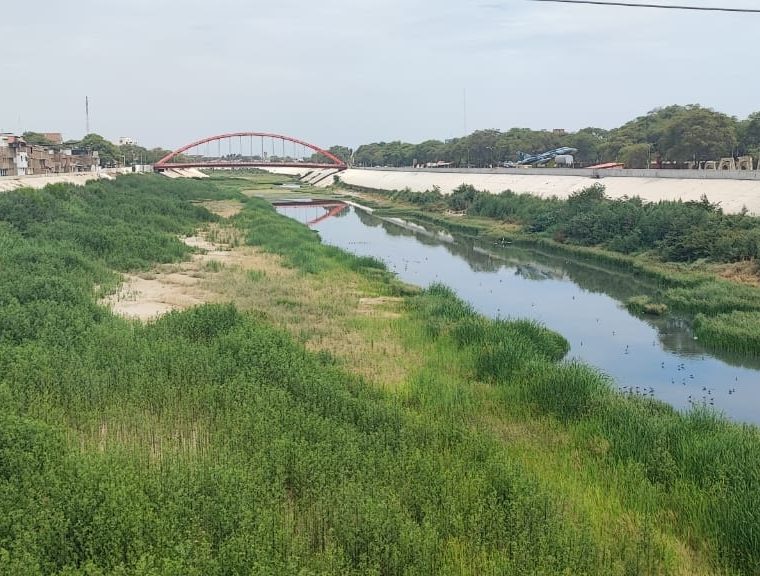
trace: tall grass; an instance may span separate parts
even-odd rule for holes
[[[283,256],[289,265],[306,273],[316,274],[338,269],[347,269],[362,272],[383,280],[390,285],[392,276],[381,261],[373,257],[353,255],[337,248],[323,245],[316,232],[289,219],[281,217],[267,201],[251,197],[242,213],[232,219],[232,224],[246,231],[248,243],[261,247],[269,251]]]
[[[704,282],[696,286],[688,288],[671,288],[665,292],[664,297],[668,304],[675,309],[693,313],[702,313],[708,315],[714,315],[728,313],[736,311],[760,311],[760,289],[752,286],[730,282],[725,280],[716,280],[708,282]]]
[[[213,219],[188,201],[216,195],[215,188],[203,184],[134,177],[89,187],[14,193],[0,199],[5,224],[0,231],[1,263],[0,307],[0,574],[214,574],[259,573],[389,574],[614,573],[616,563],[597,548],[591,528],[581,520],[566,521],[563,503],[503,453],[497,441],[423,408],[416,409],[344,372],[324,355],[311,353],[254,315],[241,314],[233,305],[208,305],[169,314],[146,326],[117,318],[96,304],[95,284],[116,282],[112,269],[148,268],[151,259],[168,262],[187,254],[176,236]],[[393,283],[376,262],[341,254],[254,202],[241,218],[253,240],[265,242],[309,274],[344,266],[358,271],[384,290]],[[75,239],[87,227],[106,240],[99,249]],[[151,250],[125,236],[142,233]]]
[[[697,315],[695,323],[695,333],[702,343],[717,348],[732,352],[743,354],[752,354],[760,349],[760,335],[757,328],[760,324],[760,311],[735,311],[725,314],[721,314],[712,317],[704,315]]]
[[[737,426],[702,410],[684,416],[658,402],[614,394],[605,377],[584,366],[563,361],[569,347],[563,338],[531,322],[485,320],[441,285],[405,299],[409,315],[391,322],[406,336],[426,339],[409,386],[397,393],[384,392],[345,370],[328,354],[311,353],[257,314],[244,314],[231,304],[208,305],[169,314],[150,324],[126,322],[96,304],[99,291],[117,283],[115,272],[188,257],[188,249],[176,238],[215,219],[190,201],[233,195],[209,183],[132,177],[85,187],[13,193],[0,198],[0,450],[0,574],[231,574],[254,573],[357,574],[632,574],[684,573],[684,567],[671,559],[656,524],[714,562],[705,571],[752,574],[760,563],[759,497],[760,445],[757,428]],[[330,276],[351,270],[378,294],[407,293],[377,261],[359,258],[319,244],[318,236],[253,200],[234,221],[250,242],[276,253],[303,274]],[[628,528],[610,532],[591,516],[575,491],[552,485],[553,471],[529,469],[488,425],[548,422],[561,432],[573,476],[583,476],[623,499],[622,508],[608,514]],[[104,239],[98,246],[76,239],[88,229]],[[149,248],[124,236],[143,233]]]
[[[664,316],[667,312],[667,305],[662,303],[655,302],[648,296],[636,296],[626,300],[626,308],[634,314],[643,315]]]
[[[682,414],[660,402],[639,396],[622,396],[615,392],[607,378],[589,367],[571,362],[558,362],[566,353],[567,345],[561,337],[531,323],[487,320],[477,315],[444,287],[434,286],[410,301],[411,309],[421,320],[434,329],[429,332],[433,337],[447,339],[470,354],[476,376],[501,387],[504,406],[527,406],[534,415],[549,415],[566,425],[579,446],[592,446],[591,456],[600,484],[606,468],[623,478],[640,477],[654,489],[654,502],[632,496],[632,506],[648,514],[673,514],[672,527],[688,540],[698,539],[722,561],[743,573],[753,573],[760,563],[760,493],[756,488],[760,475],[760,432],[756,427],[735,425],[705,408]]]

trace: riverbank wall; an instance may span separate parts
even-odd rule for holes
[[[353,168],[339,173],[340,180],[347,184],[367,188],[390,190],[409,188],[415,191],[423,191],[437,186],[444,195],[465,183],[493,193],[509,190],[518,193],[528,193],[543,197],[565,198],[577,191],[596,183],[604,184],[608,197],[617,198],[638,196],[647,201],[673,200],[698,201],[705,195],[711,203],[719,203],[726,213],[737,213],[745,209],[751,214],[760,215],[760,174],[756,171],[733,174],[705,171],[616,171],[556,169],[481,169],[459,170],[423,169],[359,169]],[[282,173],[301,174],[305,170],[284,168],[272,170]],[[333,178],[327,178],[318,185],[322,186],[332,184]]]
[[[119,174],[123,174],[132,173],[131,168],[107,169],[92,172],[67,173],[44,175],[16,176],[4,177],[0,177],[0,193],[7,192],[21,188],[29,188],[40,189],[50,184],[57,184],[64,183],[78,185],[83,185],[90,181],[100,179],[112,179]]]

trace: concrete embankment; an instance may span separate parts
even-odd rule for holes
[[[438,186],[442,193],[449,193],[462,184],[471,184],[477,188],[495,193],[511,190],[517,193],[529,193],[544,197],[565,198],[574,192],[596,183],[604,184],[608,197],[617,198],[638,196],[647,201],[672,200],[697,201],[704,195],[712,203],[718,202],[727,213],[736,213],[745,208],[754,215],[760,215],[760,179],[754,177],[755,173],[749,173],[732,178],[718,178],[718,174],[711,174],[707,177],[694,174],[689,177],[675,177],[671,174],[646,177],[646,171],[637,171],[644,175],[628,176],[608,176],[603,172],[562,170],[558,171],[537,170],[530,173],[526,170],[480,170],[460,171],[381,169],[349,169],[338,174],[342,181],[348,184],[369,188],[390,190],[409,188],[418,192]],[[305,171],[297,169],[276,169],[281,173],[299,174]],[[332,183],[331,177],[319,183],[325,186]]]
[[[173,179],[182,178],[187,178],[204,179],[210,177],[199,169],[193,168],[188,168],[186,169],[170,169],[164,170],[160,173],[165,176]]]
[[[100,179],[113,179],[116,175],[124,173],[131,173],[131,169],[110,169],[94,172],[90,172],[59,174],[4,177],[0,177],[0,192],[7,192],[21,188],[29,188],[40,189],[50,184],[57,184],[64,183],[78,185],[83,185],[90,181]]]

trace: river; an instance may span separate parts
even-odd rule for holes
[[[737,421],[760,424],[760,360],[753,357],[741,357],[707,351],[693,336],[688,320],[670,315],[663,318],[641,318],[629,313],[623,304],[629,297],[653,292],[653,287],[625,272],[569,258],[527,249],[483,244],[400,220],[380,218],[351,206],[336,216],[322,219],[330,209],[319,206],[278,207],[279,212],[311,226],[318,231],[323,241],[358,255],[373,256],[381,260],[404,281],[424,287],[436,282],[447,285],[478,311],[489,317],[534,319],[563,335],[570,344],[569,358],[584,361],[610,376],[623,392],[653,396],[683,410],[695,404],[710,406]]]

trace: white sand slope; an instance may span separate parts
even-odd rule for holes
[[[92,180],[105,179],[112,179],[118,174],[124,174],[131,173],[131,169],[127,168],[125,169],[113,169],[101,170],[97,172],[88,172],[29,176],[9,177],[0,177],[0,192],[6,192],[22,188],[27,188],[40,189],[47,185],[52,184],[66,183],[77,185],[83,185]]]
[[[585,176],[533,174],[479,173],[465,173],[418,171],[349,169],[339,174],[342,181],[348,184],[370,188],[390,190],[409,188],[416,191],[422,191],[438,186],[442,193],[450,193],[463,182],[494,193],[510,190],[519,193],[529,193],[544,197],[556,196],[564,199],[573,192],[596,183],[604,184],[608,196],[615,198],[638,196],[647,201],[671,200],[698,201],[704,195],[712,202],[719,202],[724,211],[731,213],[739,212],[745,207],[751,214],[760,215],[760,180],[623,177],[592,178]]]

